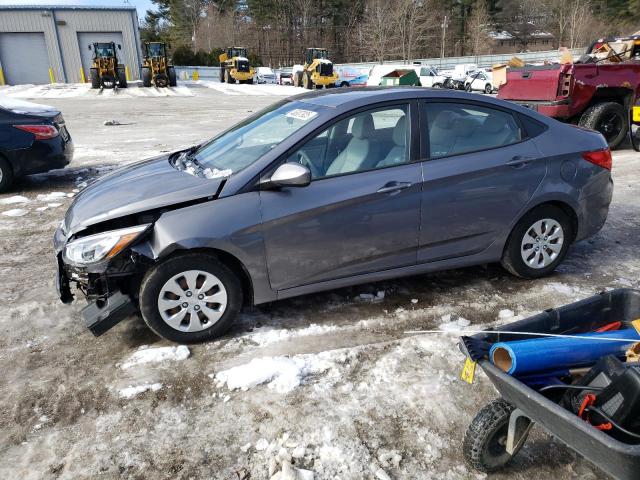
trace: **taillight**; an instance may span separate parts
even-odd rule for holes
[[[49,125],[13,125],[13,127],[30,133],[34,134],[36,140],[47,140],[58,136],[59,132],[55,126]]]
[[[592,163],[608,170],[611,170],[612,166],[612,158],[610,149],[607,148],[605,149],[587,152],[582,153],[583,158],[588,161]]]

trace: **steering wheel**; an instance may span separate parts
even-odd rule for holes
[[[302,150],[297,151],[297,162],[306,167],[311,171],[312,178],[316,178],[322,175],[321,173],[316,165],[312,162],[307,154]]]

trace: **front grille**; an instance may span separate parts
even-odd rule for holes
[[[238,61],[237,70],[240,72],[249,72],[250,68],[249,66],[249,62],[245,60],[240,60],[242,61]]]
[[[333,67],[332,63],[320,63],[319,68],[319,72],[321,76],[331,76],[333,73]]]

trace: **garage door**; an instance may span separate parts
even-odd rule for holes
[[[89,74],[93,56],[93,50],[89,50],[88,46],[96,42],[112,42],[116,43],[116,52],[118,59],[118,63],[127,63],[124,58],[123,50],[118,50],[117,45],[123,45],[123,38],[121,32],[78,32],[78,41],[82,63],[86,79],[89,80]]]
[[[49,71],[50,66],[45,43],[44,33],[0,33],[0,58],[6,82],[11,85],[26,84],[44,84],[50,82]]]

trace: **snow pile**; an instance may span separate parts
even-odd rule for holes
[[[23,196],[17,195],[14,196],[2,199],[0,199],[0,205],[10,205],[24,203],[29,203],[30,201],[29,199]]]
[[[119,390],[119,396],[122,398],[129,399],[134,397],[142,393],[150,390],[155,392],[159,390],[164,386],[160,383],[156,383],[152,384],[147,384],[136,386],[130,386],[126,388]]]
[[[226,385],[228,389],[233,390],[239,389],[245,391],[256,386],[264,384],[280,393],[286,393],[290,392],[302,384],[307,377],[327,372],[335,367],[337,363],[344,363],[348,357],[347,352],[327,351],[315,355],[311,354],[298,355],[291,357],[271,357],[255,358],[248,363],[225,370],[208,376],[215,378],[218,387]]]
[[[240,338],[250,340],[260,346],[264,346],[272,343],[307,336],[321,335],[335,331],[339,328],[333,325],[325,325],[311,324],[307,327],[299,329],[265,329],[261,331],[253,332]]]
[[[509,319],[513,317],[514,317],[514,313],[512,310],[508,309],[503,309],[499,311],[498,318],[502,320]]]
[[[175,347],[168,347],[146,348],[142,347],[131,355],[127,361],[121,365],[121,369],[127,369],[139,365],[149,363],[158,363],[166,361],[182,361],[189,357],[190,353],[189,349],[183,345]]]
[[[470,321],[461,317],[456,320],[451,321],[451,316],[452,315],[448,314],[441,317],[442,322],[439,326],[440,330],[445,331],[458,331],[467,327],[472,323]]]
[[[20,217],[26,215],[29,211],[25,209],[11,209],[6,211],[2,212],[2,215],[10,217]]]
[[[57,192],[51,192],[47,194],[38,194],[36,198],[38,201],[49,202],[67,197],[67,194],[63,192],[59,192],[55,191]]]

